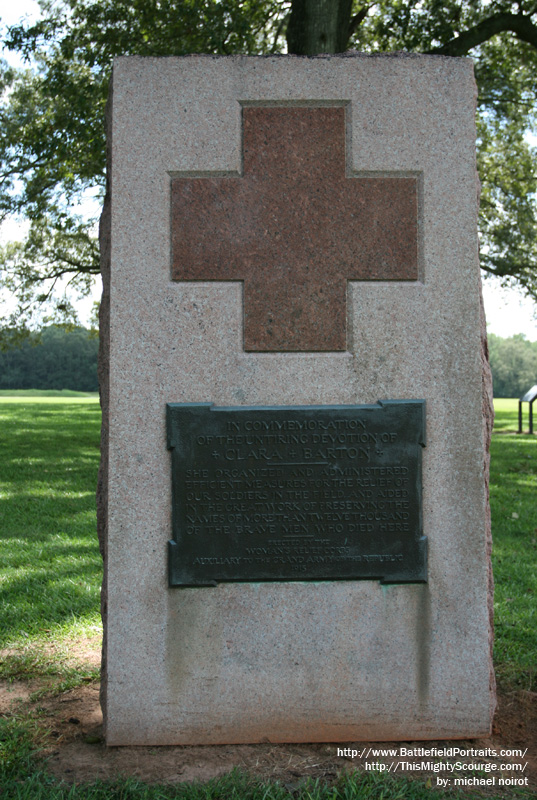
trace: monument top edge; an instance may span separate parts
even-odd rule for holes
[[[431,54],[411,53],[404,51],[397,51],[377,53],[370,53],[354,50],[350,50],[343,53],[328,53],[312,55],[277,54],[256,54],[252,55],[238,54],[232,54],[228,55],[204,53],[205,54],[193,53],[182,55],[150,56],[132,55],[114,56],[113,63],[134,62],[192,61],[196,60],[207,61],[234,61],[247,63],[258,61],[264,62],[285,60],[300,62],[320,61],[369,60],[387,60],[426,61],[437,63],[442,60],[451,64],[462,63],[473,65],[473,59],[468,56],[448,56],[441,54]]]

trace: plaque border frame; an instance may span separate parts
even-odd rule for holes
[[[175,409],[208,412],[256,412],[271,411],[310,412],[362,410],[375,410],[390,406],[411,405],[421,411],[416,439],[417,454],[416,475],[416,492],[419,505],[417,516],[417,530],[414,539],[418,563],[413,570],[404,570],[399,574],[395,573],[387,577],[380,574],[368,576],[339,576],[334,575],[302,577],[252,577],[222,578],[200,582],[179,580],[177,576],[181,569],[181,557],[178,526],[180,514],[178,510],[178,502],[174,488],[176,480],[176,460],[172,455],[172,539],[168,540],[168,584],[170,588],[199,588],[214,587],[221,583],[271,583],[343,581],[366,581],[377,580],[382,584],[403,584],[428,583],[428,538],[423,533],[423,505],[422,452],[426,445],[426,401],[422,399],[386,399],[370,404],[300,405],[218,406],[211,402],[191,403],[166,403],[167,447],[169,451],[174,451],[179,442],[180,433],[174,413]]]

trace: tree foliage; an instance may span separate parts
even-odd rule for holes
[[[76,391],[93,392],[98,391],[97,367],[98,337],[82,327],[49,326],[40,332],[32,332],[19,346],[0,353],[0,389],[67,389]]]
[[[88,196],[101,200],[104,191],[105,149],[103,120],[112,60],[117,55],[161,56],[194,53],[280,53],[288,49],[294,53],[333,52],[354,48],[368,52],[403,51],[473,56],[478,84],[478,160],[482,183],[481,231],[483,268],[508,283],[516,281],[537,300],[536,151],[528,144],[527,133],[536,130],[535,103],[537,91],[537,2],[498,0],[447,0],[383,0],[370,6],[353,0],[88,0],[43,0],[41,20],[33,24],[15,26],[4,32],[5,46],[26,58],[30,68],[20,71],[0,67],[3,103],[0,109],[0,218],[16,214],[29,219],[29,233],[23,244],[5,246],[0,254],[0,282],[20,300],[7,322],[10,331],[28,325],[39,304],[48,309],[45,320],[75,319],[73,307],[61,289],[67,283],[80,294],[89,292],[92,276],[99,272],[95,214],[88,214]]]
[[[493,334],[489,334],[489,349],[490,361],[493,378],[494,397],[519,398],[529,390],[532,386],[537,385],[537,342],[530,342],[521,334],[508,338],[502,338]]]

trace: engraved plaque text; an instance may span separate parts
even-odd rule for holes
[[[358,406],[256,407],[219,408],[208,404],[169,404],[167,408],[168,447],[172,450],[173,540],[169,542],[169,582],[171,586],[208,586],[224,581],[291,581],[349,579],[378,579],[383,582],[426,582],[426,540],[422,534],[421,488],[421,454],[424,443],[425,402],[421,400],[390,401]]]

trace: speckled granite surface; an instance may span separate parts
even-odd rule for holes
[[[471,61],[444,57],[359,56],[329,57],[120,59],[115,63],[110,118],[111,197],[103,221],[106,302],[103,306],[102,364],[104,427],[99,520],[105,563],[106,652],[104,709],[109,745],[278,741],[338,741],[474,737],[488,733],[494,701],[491,661],[489,534],[484,470],[489,413],[483,376],[476,223],[478,185],[475,171],[474,86]],[[171,468],[166,444],[165,409],[167,402],[212,402],[218,405],[374,404],[379,398],[427,400],[427,446],[423,454],[423,526],[430,543],[428,584],[380,586],[376,581],[305,583],[228,584],[206,589],[168,589],[165,546],[171,535]],[[417,182],[417,273],[412,249],[415,235],[391,233],[398,254],[390,280],[372,264],[348,276],[346,333],[341,291],[332,298],[335,311],[322,326],[333,350],[323,352],[322,331],[299,326],[312,350],[252,352],[268,340],[266,309],[255,291],[243,332],[243,284],[233,281],[193,280],[172,266],[171,186],[178,178],[192,187],[202,175],[242,175],[242,111],[256,108],[337,108],[327,113],[333,123],[346,108],[347,175],[342,183],[377,182],[384,198],[389,182]],[[282,311],[280,349],[299,346]],[[196,236],[210,238],[210,217],[197,226]],[[296,300],[282,292],[281,308],[293,309]],[[355,243],[342,243],[354,259]],[[189,257],[179,269],[192,269]]]

